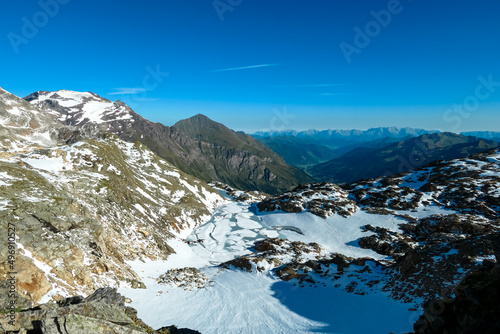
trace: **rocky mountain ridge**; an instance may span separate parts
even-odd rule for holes
[[[180,169],[207,182],[220,181],[244,190],[258,190],[270,193],[276,193],[305,182],[312,180],[308,175],[294,167],[286,164],[281,157],[251,137],[237,133],[220,124],[199,115],[178,123],[172,128],[159,123],[154,123],[140,116],[121,101],[112,102],[93,93],[83,93],[62,90],[55,92],[39,91],[24,98],[45,113],[54,117],[63,124],[80,127],[92,124],[105,131],[113,133],[126,141],[133,142],[138,141],[144,144],[154,152]],[[187,130],[190,128],[197,128],[196,135]],[[190,127],[182,127],[183,122],[190,122]]]

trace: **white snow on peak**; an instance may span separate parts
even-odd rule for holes
[[[83,103],[87,100],[100,100],[96,96],[89,92],[80,92],[65,90],[61,90],[53,92],[39,92],[38,99],[32,102],[39,102],[51,99],[52,100],[56,100],[61,106],[71,108],[69,107],[74,107]]]
[[[101,122],[103,117],[106,112],[113,108],[114,105],[113,102],[108,102],[93,101],[86,103],[83,107],[84,116],[81,117],[83,118],[87,118],[90,120],[89,121],[98,123]]]
[[[127,108],[90,92],[80,92],[65,90],[61,90],[53,92],[38,92],[38,97],[30,102],[35,105],[47,100],[51,100],[55,101],[61,106],[68,109],[67,114],[63,114],[60,120],[66,120],[70,118],[73,124],[77,125],[85,122],[102,123],[107,122],[106,117],[110,120],[131,120],[132,116]]]

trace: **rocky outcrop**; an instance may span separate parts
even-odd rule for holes
[[[174,285],[187,291],[190,291],[194,289],[202,289],[208,286],[214,282],[209,281],[206,275],[196,268],[190,267],[185,268],[174,268],[163,274],[157,279],[157,283],[162,284],[170,285]]]
[[[125,298],[111,288],[97,289],[93,294],[86,298],[79,296],[63,299],[56,303],[42,304],[35,308],[17,310],[7,313],[5,317],[0,318],[0,333],[7,333],[74,334],[102,333],[107,334],[111,333],[118,334],[135,334],[146,333],[153,334],[196,333],[200,332],[187,329],[182,329],[172,326],[154,330],[137,317],[137,310],[124,305]]]
[[[242,202],[253,203],[261,201],[270,196],[266,194],[258,191],[243,191],[232,187],[226,184],[217,181],[213,181],[208,184],[215,189],[221,191],[227,196],[228,196],[233,200],[237,202]]]
[[[277,268],[290,262],[297,263],[304,263],[311,259],[320,259],[325,253],[317,243],[311,243],[307,244],[299,241],[291,241],[279,238],[269,238],[263,240],[257,241],[252,249],[253,253],[248,255],[242,256],[230,261],[221,264],[220,266],[224,268],[230,268],[234,267],[249,272],[253,270],[262,271],[271,268]]]
[[[330,183],[317,183],[313,184],[305,184],[295,188],[291,191],[272,197],[266,199],[257,204],[259,210],[265,212],[282,211],[292,213],[297,213],[306,211],[323,218],[326,218],[335,214],[347,217],[356,212],[357,206],[355,202],[348,198],[348,193],[338,186]]]

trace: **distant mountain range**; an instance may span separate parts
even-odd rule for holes
[[[358,180],[396,174],[416,169],[436,160],[449,160],[464,157],[468,155],[485,151],[497,147],[499,142],[446,132],[442,133],[425,134],[421,136],[390,144],[378,148],[372,147],[360,147],[353,150],[336,159],[314,166],[308,170],[317,180],[339,183],[353,182]]]
[[[344,154],[358,147],[381,147],[384,145],[399,141],[404,138],[410,138],[419,136],[423,134],[438,132],[420,129],[408,128],[386,127],[382,128],[374,128],[367,130],[326,130],[320,131],[316,130],[300,131],[277,131],[257,132],[252,135],[253,136],[279,154],[284,157],[286,162],[300,168],[307,170],[307,168],[339,157]]]
[[[358,130],[354,129],[350,130],[315,130],[313,129],[305,131],[296,131],[292,130],[278,131],[258,131],[252,135],[257,138],[268,137],[289,137],[291,136],[301,138],[307,138],[324,139],[322,140],[345,138],[352,140],[369,141],[388,137],[401,138],[410,136],[414,137],[429,133],[439,132],[437,131],[432,131],[421,129],[405,127],[406,128],[392,127],[381,127],[377,128],[373,128],[366,130]]]
[[[471,132],[463,132],[460,134],[467,136],[471,136],[498,141],[500,142],[500,132],[498,131],[473,131]]]
[[[317,180],[343,183],[371,177],[377,177],[414,169],[437,159],[452,159],[461,157],[471,153],[476,153],[497,146],[500,141],[500,132],[485,131],[475,132],[465,132],[459,135],[451,133],[446,133],[439,137],[440,131],[408,128],[384,127],[365,130],[344,130],[272,131],[254,133],[253,136],[282,156],[286,162],[302,169],[307,172]],[[424,147],[429,141],[434,143],[438,148],[431,151]],[[425,154],[421,157],[414,158],[422,149]]]

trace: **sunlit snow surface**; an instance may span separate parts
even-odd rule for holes
[[[362,249],[357,245],[357,240],[369,232],[362,233],[360,227],[367,224],[384,227],[397,231],[398,218],[391,215],[385,216],[368,214],[360,210],[348,219],[335,215],[325,220],[309,213],[292,214],[286,213],[255,214],[253,208],[247,204],[232,202],[218,209],[210,221],[196,229],[187,239],[192,240],[204,239],[202,244],[188,244],[180,240],[170,240],[169,244],[177,251],[166,261],[134,262],[130,263],[146,284],[147,289],[120,288],[120,292],[133,300],[131,306],[137,309],[141,318],[153,327],[157,328],[170,324],[197,330],[203,333],[369,333],[410,332],[421,311],[409,311],[414,305],[392,300],[383,291],[374,291],[364,295],[357,295],[336,287],[330,279],[318,277],[319,282],[314,286],[299,287],[294,280],[285,282],[275,277],[270,271],[256,272],[222,269],[215,265],[252,252],[248,249],[257,241],[269,237],[278,237],[307,242],[317,242],[330,252],[339,252],[348,256],[381,259],[385,257],[370,250]],[[212,281],[211,286],[190,291],[181,288],[156,283],[156,279],[170,268],[197,267]],[[277,228],[282,226],[293,227],[289,229]]]

